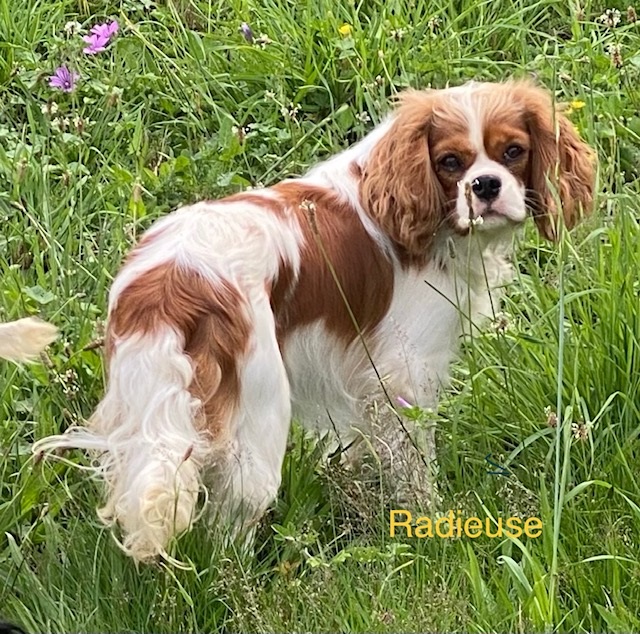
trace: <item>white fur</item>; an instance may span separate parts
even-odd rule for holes
[[[119,342],[111,360],[109,389],[94,414],[89,428],[74,427],[67,431],[67,435],[45,438],[34,445],[34,452],[48,452],[59,446],[71,446],[99,453],[99,472],[109,485],[107,504],[99,511],[101,517],[107,524],[119,519],[127,535],[123,544],[125,551],[141,559],[163,552],[170,537],[187,529],[195,515],[196,502],[200,487],[200,470],[211,450],[194,427],[194,415],[199,404],[187,390],[193,375],[191,364],[183,352],[183,336],[168,328],[150,337],[135,336]]]
[[[241,523],[246,526],[259,518],[275,497],[280,486],[282,461],[285,453],[291,415],[291,399],[289,383],[275,334],[275,323],[268,296],[263,292],[256,293],[251,302],[253,313],[253,333],[250,347],[251,351],[240,372],[241,393],[239,406],[232,422],[233,438],[222,468],[221,478],[224,503],[233,515],[239,514]]]
[[[35,318],[25,318],[12,322],[0,324],[0,358],[21,362],[33,360],[46,346],[56,339],[58,332],[57,328],[50,324]]]
[[[497,199],[491,203],[491,210],[497,214],[487,217],[480,227],[481,230],[494,229],[508,222],[517,223],[523,222],[527,216],[525,200],[525,189],[505,166],[489,158],[484,146],[483,129],[483,121],[489,100],[484,100],[484,96],[490,97],[491,108],[496,109],[495,97],[492,85],[478,82],[471,82],[448,90],[444,93],[444,104],[448,100],[461,110],[466,120],[469,131],[470,141],[476,153],[476,159],[458,183],[458,194],[456,208],[459,227],[464,228],[469,226],[470,217],[469,202],[466,195],[466,190],[478,176],[489,175],[498,177],[502,183],[502,189]],[[487,203],[479,200],[475,195],[471,197],[472,219],[482,218],[488,207]]]

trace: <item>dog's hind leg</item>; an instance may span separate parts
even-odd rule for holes
[[[281,482],[281,469],[286,448],[291,415],[290,387],[276,336],[274,317],[266,295],[260,295],[249,302],[253,311],[253,332],[245,362],[239,370],[240,399],[230,426],[233,436],[230,440],[230,449],[217,475],[225,484],[221,491],[224,496],[221,503],[226,512],[231,514],[236,528],[247,528],[259,519],[276,496]]]

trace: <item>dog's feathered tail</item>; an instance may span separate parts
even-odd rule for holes
[[[112,298],[107,334],[108,372],[108,389],[87,427],[73,427],[62,435],[45,438],[34,445],[34,452],[48,452],[61,448],[78,448],[99,453],[96,470],[107,483],[107,501],[97,513],[105,523],[120,523],[124,534],[122,545],[126,553],[139,560],[144,560],[159,554],[167,558],[166,548],[172,537],[188,529],[195,519],[203,466],[212,460],[213,452],[224,443],[233,398],[227,382],[236,370],[228,364],[225,350],[232,355],[234,342],[231,332],[238,329],[234,316],[226,313],[229,301],[211,281],[174,263],[168,263],[131,279],[127,285],[121,285],[117,297]]]
[[[33,361],[44,348],[55,340],[58,334],[57,327],[36,318],[30,317],[7,323],[0,324],[0,357],[9,360],[20,362]]]

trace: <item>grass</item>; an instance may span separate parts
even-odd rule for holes
[[[640,551],[640,485],[637,444],[640,433],[640,202],[638,176],[640,137],[640,26],[626,18],[626,2],[616,27],[597,20],[607,6],[593,2],[502,0],[429,3],[424,0],[297,1],[277,0],[173,1],[0,0],[0,316],[4,319],[39,313],[62,327],[63,339],[51,348],[50,363],[25,367],[0,365],[0,612],[37,632],[399,631],[640,632]],[[541,516],[545,530],[538,539],[390,539],[384,499],[363,499],[339,467],[320,460],[322,447],[295,431],[284,469],[284,484],[278,503],[260,527],[255,553],[239,553],[225,543],[214,527],[202,523],[175,546],[184,569],[161,564],[136,568],[97,521],[98,488],[80,471],[61,463],[34,463],[29,450],[31,442],[89,416],[104,387],[101,353],[89,345],[100,336],[108,287],[121,259],[151,221],[183,202],[220,195],[303,172],[309,165],[361,137],[385,113],[389,97],[405,86],[434,86],[533,74],[562,101],[574,102],[570,117],[600,156],[598,212],[556,247],[541,241],[530,226],[519,243],[516,276],[504,306],[506,328],[491,329],[467,342],[451,387],[435,414],[444,508],[463,509],[468,516]],[[107,18],[118,18],[122,31],[106,52],[91,58],[79,54],[79,35],[66,35],[64,24],[76,19],[86,27]],[[66,95],[48,88],[47,77],[64,61],[82,74],[76,92]],[[270,41],[251,45],[237,31],[243,20]]]

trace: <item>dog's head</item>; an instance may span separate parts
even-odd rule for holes
[[[398,106],[387,131],[373,149],[362,170],[361,195],[364,206],[396,244],[405,249],[410,257],[420,258],[442,227],[460,234],[468,233],[471,223],[481,232],[495,232],[519,225],[531,212],[542,235],[551,240],[556,238],[561,214],[565,225],[571,228],[580,216],[590,210],[593,200],[595,169],[595,154],[579,137],[572,123],[555,108],[550,94],[527,80],[501,83],[470,83],[454,88],[430,91],[407,90],[400,96]]]

